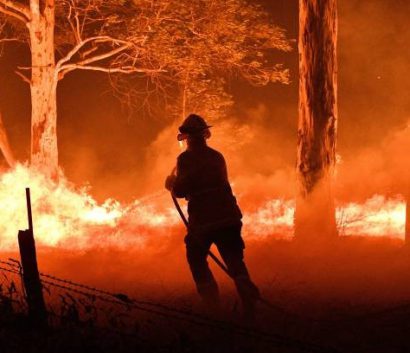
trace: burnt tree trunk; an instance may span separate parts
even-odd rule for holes
[[[295,216],[295,234],[296,238],[315,239],[328,239],[337,235],[334,203],[331,186],[336,157],[337,105],[337,4],[337,0],[300,0],[299,27],[299,68],[300,72],[299,85],[299,108],[297,169],[298,191]]]
[[[54,177],[57,175],[58,167],[57,128],[57,88],[58,76],[55,68],[54,45],[54,35],[55,17],[54,0],[49,0],[42,2],[38,0],[30,0],[32,18],[28,25],[30,37],[32,64],[31,91],[32,114],[31,131],[31,165],[50,176]]]

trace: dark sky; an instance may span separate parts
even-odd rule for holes
[[[410,2],[402,0],[339,0],[339,132],[338,149],[344,158],[349,158],[362,149],[377,145],[389,134],[404,127],[409,118],[410,104],[409,98],[410,76],[408,72],[410,56],[408,20]],[[70,180],[81,184],[89,182],[98,197],[116,196],[125,198],[139,193],[135,190],[142,181],[134,182],[144,169],[148,147],[167,122],[162,116],[152,120],[137,113],[129,116],[110,93],[104,75],[80,72],[71,74],[58,84],[58,133],[61,164]],[[298,100],[297,51],[296,44],[293,52],[278,57],[291,71],[291,85],[273,84],[263,88],[256,88],[242,82],[230,82],[235,98],[235,111],[238,119],[250,120],[253,114],[259,114],[259,122],[276,137],[266,145],[265,154],[274,154],[278,156],[271,165],[260,167],[262,173],[273,173],[276,169],[292,167],[295,163],[295,150]],[[8,47],[0,59],[0,105],[13,148],[19,160],[27,160],[29,153],[29,132],[30,106],[28,86],[13,73],[16,63],[20,64],[27,60],[27,54],[21,49]],[[298,25],[298,0],[264,0],[263,5],[269,10],[275,23],[286,28],[289,38],[297,39]],[[126,183],[120,182],[127,176]],[[107,179],[111,186],[107,188]]]

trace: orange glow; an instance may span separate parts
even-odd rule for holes
[[[24,187],[30,187],[33,209],[34,230],[36,239],[38,245],[76,249],[114,245],[121,247],[133,245],[141,245],[154,228],[156,236],[161,236],[163,227],[176,225],[179,220],[170,204],[165,202],[158,202],[154,205],[148,198],[135,201],[127,205],[122,205],[116,200],[108,199],[100,205],[89,194],[86,188],[76,188],[62,177],[59,184],[53,183],[40,174],[36,174],[24,165],[19,165],[14,169],[0,176],[0,193],[2,200],[0,207],[0,249],[4,250],[17,248],[17,230],[27,228],[27,215],[24,192]],[[159,208],[161,204],[169,205],[169,207]]]
[[[164,190],[124,205],[111,198],[100,204],[91,196],[86,188],[76,188],[62,177],[59,184],[55,184],[44,177],[31,171],[25,166],[20,164],[14,169],[0,176],[0,193],[2,201],[0,205],[0,250],[12,250],[17,248],[17,230],[27,228],[27,220],[24,190],[27,186],[31,187],[35,236],[38,246],[59,247],[69,249],[83,249],[113,246],[123,248],[132,246],[142,247],[150,237],[169,237],[178,226],[183,231],[179,217],[173,206],[168,193]],[[337,213],[340,235],[385,236],[403,238],[405,226],[405,202],[402,198],[388,199],[380,195],[376,195],[361,204],[351,203],[339,206]],[[244,212],[244,236],[249,239],[261,240],[272,236],[290,238],[293,234],[294,200],[272,199],[251,211],[238,199]]]
[[[381,195],[376,195],[361,204],[350,203],[339,209],[337,213],[337,217],[339,221],[339,232],[343,235],[360,235],[379,236],[404,237],[405,229],[406,208],[404,200],[399,197],[392,199],[388,199]]]
[[[337,208],[336,215],[338,226],[339,235],[346,236],[383,236],[399,238],[404,238],[405,228],[405,203],[403,199],[399,197],[393,199],[389,199],[380,195],[375,195],[361,204],[351,203],[341,205]],[[253,238],[261,238],[273,235],[283,237],[291,237],[293,234],[293,219],[295,204],[293,200],[284,200],[276,199],[267,202],[253,213],[245,214],[244,221],[245,227],[244,231],[247,236]]]

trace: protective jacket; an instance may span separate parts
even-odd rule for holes
[[[241,225],[241,221],[242,215],[232,191],[228,178],[226,164],[223,155],[217,151],[209,147],[205,143],[194,147],[180,154],[177,160],[177,170],[175,182],[172,191],[175,196],[181,198],[186,198],[188,201],[189,231],[194,231],[200,233],[204,233],[228,226]]]

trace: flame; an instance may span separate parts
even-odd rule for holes
[[[61,178],[58,184],[47,179],[42,175],[32,171],[24,165],[17,165],[15,169],[5,173],[0,178],[0,193],[2,201],[0,205],[0,249],[5,250],[16,249],[17,230],[27,228],[27,215],[24,192],[25,187],[30,187],[32,203],[34,228],[37,245],[82,249],[97,246],[107,246],[112,245],[119,246],[142,245],[151,231],[155,230],[156,235],[164,234],[163,227],[176,225],[179,221],[171,205],[166,202],[150,202],[149,198],[138,200],[126,205],[121,205],[118,201],[111,199],[99,204],[90,195],[87,188],[76,188],[65,179]],[[165,196],[166,192],[154,196],[158,199]],[[164,204],[170,207],[160,207]]]
[[[337,216],[339,223],[339,232],[343,235],[356,235],[379,236],[404,237],[406,217],[406,205],[404,200],[399,196],[393,199],[388,199],[384,196],[380,195],[375,195],[363,204],[350,203],[338,209]]]
[[[14,169],[0,175],[0,250],[15,250],[17,246],[17,230],[27,228],[27,215],[24,191],[25,187],[31,187],[34,227],[37,246],[59,247],[69,249],[82,249],[113,246],[124,248],[132,246],[143,247],[149,239],[169,236],[181,223],[166,191],[156,193],[124,205],[111,198],[99,204],[89,193],[89,189],[76,187],[63,178],[57,184],[30,170],[27,166],[19,164]],[[340,235],[354,235],[404,237],[405,225],[405,201],[400,197],[389,199],[380,195],[376,195],[362,204],[352,203],[339,206],[336,213]],[[275,199],[268,201],[252,211],[247,210],[247,205],[240,202],[244,212],[244,235],[249,239],[263,239],[270,236],[291,238],[293,234],[293,221],[295,204],[294,200]]]
[[[386,236],[400,238],[404,238],[406,218],[406,204],[402,197],[398,196],[389,200],[385,196],[379,195],[375,195],[361,204],[355,203],[350,203],[338,206],[336,212],[339,235],[348,236],[358,235],[363,236]],[[291,237],[293,234],[293,226],[295,202],[291,200],[270,200],[255,212],[244,216],[244,222],[246,226],[245,232],[251,237],[256,238],[274,235],[284,237]]]
[[[276,200],[270,200],[254,212],[250,213],[245,213],[243,220],[244,226],[244,234],[249,238],[263,238],[273,235],[283,237],[291,237],[293,234],[293,228],[294,216],[295,202],[292,200],[274,199]]]

